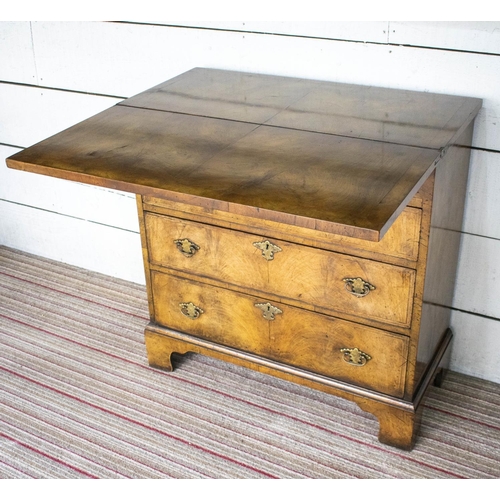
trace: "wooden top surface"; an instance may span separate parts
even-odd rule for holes
[[[482,100],[476,99],[217,70],[194,69],[132,98],[12,156],[6,161],[9,167],[142,194],[148,194],[230,212],[308,227],[320,227],[324,230],[375,241],[379,239],[433,170],[443,148],[451,144],[476,115]]]
[[[475,115],[481,106],[481,99],[432,93],[390,89],[304,79],[196,68],[124,101],[119,104],[130,106],[175,112],[304,130],[430,148],[441,148],[446,146],[471,114]]]

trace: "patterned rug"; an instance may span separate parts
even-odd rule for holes
[[[142,333],[149,317],[145,287],[2,247],[0,249],[0,478],[374,478],[500,478],[500,385],[450,372],[440,388],[433,388],[426,400],[421,429],[413,452],[405,452],[378,443],[378,422],[351,402],[193,353],[177,359],[176,370],[171,374],[148,367]]]

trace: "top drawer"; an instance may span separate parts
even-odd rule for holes
[[[393,223],[381,240],[377,242],[352,237],[319,230],[316,226],[308,228],[224,212],[214,209],[190,205],[150,196],[143,196],[144,210],[177,218],[199,222],[251,233],[255,231],[254,227],[261,227],[260,231],[265,232],[267,236],[339,252],[414,268],[418,259],[420,232],[422,220],[422,210],[413,206],[420,206],[422,201],[416,197],[412,201],[413,205],[406,207]]]
[[[261,291],[304,304],[308,309],[325,310],[407,328],[410,324],[415,276],[414,270],[386,264],[255,235],[150,213],[145,214],[150,263],[212,279],[251,291]]]

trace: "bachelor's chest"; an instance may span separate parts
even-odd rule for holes
[[[482,104],[479,99],[197,68],[125,101],[8,159],[10,167],[136,192],[151,320],[144,333],[150,365],[172,370],[171,353],[199,352],[352,400],[379,418],[381,442],[404,448],[412,448],[424,395],[445,364],[452,336],[449,319],[457,263],[474,118]]]

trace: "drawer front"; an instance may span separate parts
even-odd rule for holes
[[[333,251],[337,251],[361,256],[371,258],[375,255],[381,260],[391,258],[402,259],[410,262],[416,262],[418,258],[420,231],[422,219],[422,211],[418,208],[406,207],[393,223],[380,242],[369,241],[343,235],[325,232],[314,228],[307,228],[231,214],[213,209],[208,210],[204,208],[149,196],[143,196],[144,204],[148,211],[186,219],[192,219],[201,223],[216,224],[223,227],[249,232],[253,232],[251,228],[259,224],[278,239],[294,237],[293,241],[302,244],[318,244]],[[421,199],[416,202],[416,197],[412,202],[414,207],[422,207]]]
[[[151,263],[241,287],[252,293],[268,293],[303,304],[308,308],[330,311],[378,321],[407,328],[410,324],[415,275],[414,270],[333,252],[241,232],[148,213],[145,218],[145,222],[149,245],[149,255]]]
[[[387,394],[399,397],[403,395],[408,347],[408,337],[315,313],[274,301],[188,280],[182,279],[166,273],[152,272],[152,287],[156,322],[169,328],[180,331],[224,345],[303,369]]]

